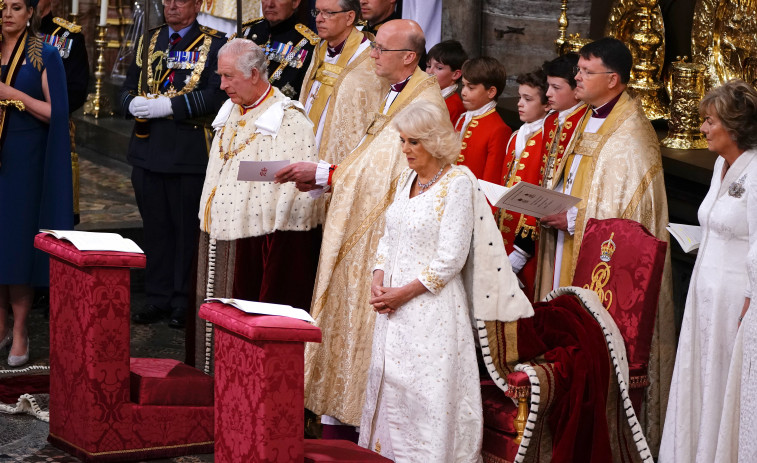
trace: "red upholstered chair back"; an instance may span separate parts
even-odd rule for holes
[[[591,289],[597,293],[606,309],[611,313],[625,341],[629,364],[647,364],[649,356],[666,253],[667,243],[656,238],[640,223],[625,219],[608,219],[604,220],[590,219],[587,224],[577,262],[572,285]]]

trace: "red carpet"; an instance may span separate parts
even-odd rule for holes
[[[18,401],[19,396],[26,393],[33,394],[49,393],[49,375],[26,375],[4,378],[0,378],[0,402],[8,404],[14,404]]]

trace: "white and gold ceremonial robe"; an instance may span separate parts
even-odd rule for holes
[[[394,115],[414,101],[425,100],[432,102],[443,112],[447,111],[436,78],[417,69],[406,85],[386,111],[382,112],[383,104],[375,106],[371,115],[373,120],[361,144],[343,160],[333,174],[332,194],[323,228],[323,238],[311,313],[323,333],[322,344],[310,343],[306,346],[305,361],[305,406],[316,414],[331,416],[346,424],[359,425],[371,352],[371,343],[375,316],[369,304],[373,265],[379,240],[384,231],[384,212],[393,199],[398,177],[407,166],[406,158],[401,151],[398,131],[389,124]]]
[[[322,40],[314,50],[314,55],[304,81],[300,95],[300,99],[313,123],[319,159],[332,164],[338,164],[359,144],[369,125],[373,120],[371,109],[379,106],[381,100],[386,94],[389,88],[388,82],[375,74],[374,60],[370,58],[369,42],[373,36],[353,28],[340,54],[334,57],[327,57],[327,42]]]
[[[570,194],[580,198],[573,236],[565,235],[562,257],[563,265],[559,286],[570,286],[572,280],[584,230],[588,219],[626,218],[639,222],[660,240],[670,241],[666,229],[668,218],[667,203],[658,138],[639,103],[624,92],[596,133],[587,133],[585,127],[593,112],[588,110],[577,131],[576,142],[569,146],[555,174],[554,185],[564,184],[574,162],[579,162]],[[640,418],[653,455],[657,455],[665,413],[676,348],[670,255],[668,248],[660,295],[656,324],[652,342],[648,373],[651,385],[647,388],[646,409]],[[536,300],[541,300],[552,290],[557,236],[555,230],[542,228],[539,248],[540,264],[537,273]]]

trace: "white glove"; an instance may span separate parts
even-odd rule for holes
[[[136,96],[130,103],[128,108],[130,113],[135,117],[144,118],[148,117],[148,106],[147,99],[142,96]]]
[[[169,99],[166,95],[161,95],[156,98],[147,99],[147,111],[149,113],[145,117],[150,119],[155,118],[161,118],[169,116],[173,114],[170,97]]]
[[[508,255],[511,265],[513,273],[517,274],[521,271],[528,261],[531,256],[527,253],[521,249],[516,246],[515,245],[513,251]]]

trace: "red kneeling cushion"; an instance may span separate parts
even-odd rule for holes
[[[130,358],[130,400],[135,403],[143,405],[176,405],[199,406],[214,406],[213,387],[213,378],[192,367],[173,359],[137,358]]]
[[[351,441],[343,440],[315,439],[306,439],[304,446],[304,463],[336,462],[347,463],[382,462],[384,463],[392,461],[377,453],[359,446]]]

